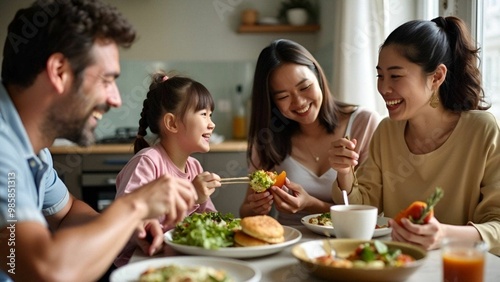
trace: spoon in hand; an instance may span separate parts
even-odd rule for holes
[[[354,187],[358,186],[358,182],[356,174],[354,170],[354,166],[350,166],[351,172],[353,176],[353,182],[352,187]],[[344,137],[348,140],[350,140],[349,136],[347,135]]]
[[[342,190],[343,197],[344,203],[345,205],[349,205],[348,200],[347,192],[344,190]]]

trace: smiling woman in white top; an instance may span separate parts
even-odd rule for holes
[[[307,214],[327,212],[332,204],[330,189],[331,182],[336,178],[336,171],[332,169],[328,157],[328,152],[331,142],[348,135],[357,145],[355,150],[360,154],[360,162],[366,157],[369,141],[379,121],[378,115],[368,110],[333,100],[326,78],[320,65],[306,49],[293,41],[281,39],[273,42],[262,50],[257,62],[252,93],[252,106],[249,135],[249,149],[247,153],[251,171],[258,169],[281,172],[286,171],[288,180],[282,189],[273,186],[267,191],[258,194],[249,189],[240,210],[240,215],[245,216],[269,213],[274,205],[278,213],[278,220],[283,224],[300,224],[300,218]]]

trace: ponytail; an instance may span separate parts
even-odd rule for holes
[[[439,17],[433,20],[439,28],[443,30],[448,40],[450,56],[450,62],[446,65],[448,69],[447,79],[443,83],[440,88],[440,99],[442,100],[444,107],[452,111],[457,112],[472,110],[485,110],[490,107],[484,102],[484,91],[482,87],[481,74],[478,67],[479,59],[479,48],[476,48],[475,44],[465,23],[458,18],[449,16],[445,18]]]

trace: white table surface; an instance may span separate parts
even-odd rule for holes
[[[261,270],[262,274],[262,281],[322,281],[312,276],[301,266],[296,258],[292,255],[291,250],[293,245],[280,252],[272,255],[257,258],[247,259],[240,259]],[[425,282],[442,281],[442,266],[440,250],[433,250],[428,252],[427,258],[422,266],[405,281],[416,282]],[[486,265],[485,282],[496,282],[500,281],[500,257],[487,253]],[[326,237],[313,233],[304,226],[291,226],[302,233],[302,237],[299,243],[311,240],[322,239],[326,239]],[[162,253],[154,256],[154,258],[169,256],[180,256],[185,254],[179,253],[172,249],[166,244]],[[137,249],[131,258],[129,263],[140,261],[150,258],[139,249]],[[379,239],[386,240],[391,238],[387,236]]]

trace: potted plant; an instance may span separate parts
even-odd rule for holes
[[[310,0],[286,0],[281,2],[281,5],[278,16],[281,20],[286,22],[292,25],[304,25],[308,23],[315,23],[317,20],[317,10],[315,6]]]

